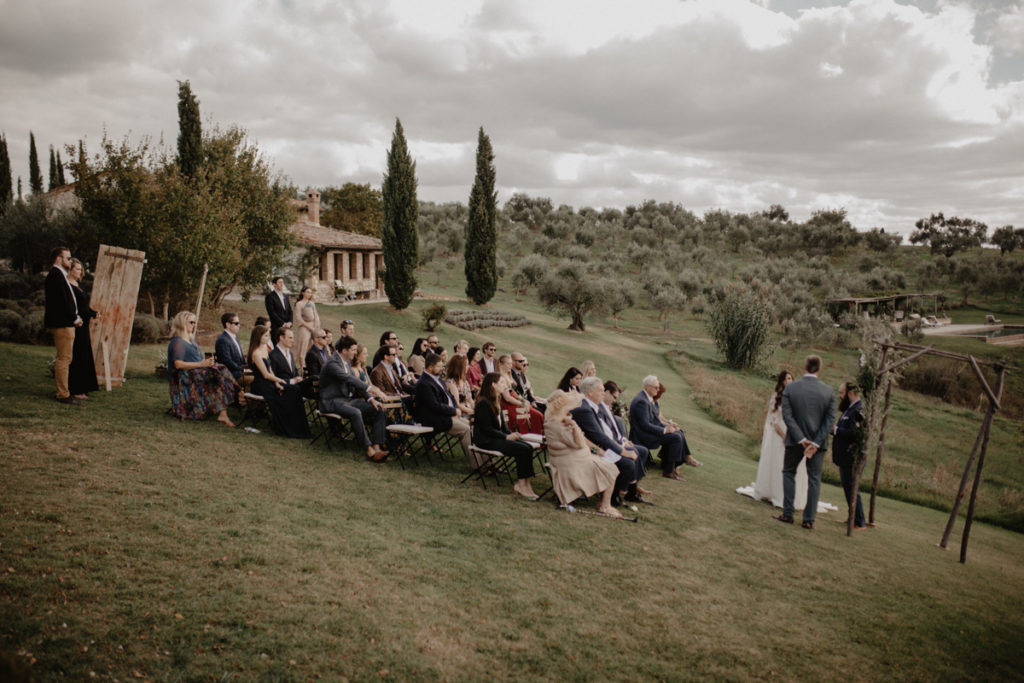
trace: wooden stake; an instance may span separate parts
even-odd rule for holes
[[[893,381],[890,376],[886,389],[882,420],[874,464],[871,494],[870,498],[868,522],[871,524],[875,524],[875,513],[877,492],[886,430],[891,401],[891,394]],[[849,525],[849,533],[852,533],[852,520]],[[855,486],[855,491],[859,491],[859,486]],[[854,519],[851,514],[850,520]]]
[[[988,445],[992,420],[998,407],[999,399],[1002,393],[1004,376],[1004,368],[1000,367],[997,371],[997,384],[995,402],[991,403],[986,415],[987,421],[984,427],[984,437],[980,451],[969,503],[967,516],[961,541],[960,563],[965,563],[968,541],[973,519],[977,494],[982,477],[982,472]]]
[[[195,314],[198,322],[200,315],[208,271],[208,264],[204,262],[204,267],[202,276],[196,305]],[[198,323],[197,325],[197,332],[198,330]]]
[[[948,540],[956,521],[961,503],[964,497],[972,468],[980,446],[988,429],[989,418],[989,414],[986,413],[973,446],[966,463],[948,521],[942,537],[939,544],[939,548],[947,549]]]

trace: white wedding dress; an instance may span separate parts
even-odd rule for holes
[[[758,500],[766,500],[776,507],[782,508],[784,496],[782,471],[785,447],[784,438],[777,433],[776,426],[785,432],[786,428],[783,420],[781,406],[775,407],[776,394],[773,392],[769,400],[767,416],[764,425],[760,455],[756,481],[748,486],[737,488],[736,492]],[[794,499],[794,510],[803,510],[806,504],[807,488],[806,459],[801,459],[796,474],[796,487]],[[837,509],[834,505],[819,500],[818,513]]]

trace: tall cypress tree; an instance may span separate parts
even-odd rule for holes
[[[13,194],[12,171],[8,151],[7,143],[5,135],[0,135],[0,215],[2,215],[13,202]]]
[[[55,154],[53,146],[51,144],[49,152],[48,181],[48,190],[54,189],[57,185],[57,175]]]
[[[179,91],[178,113],[179,117],[179,133],[177,141],[179,169],[184,176],[193,177],[200,166],[202,161],[202,135],[199,105],[190,88],[190,81],[178,81]]]
[[[33,194],[38,194],[42,193],[43,184],[36,146],[33,133],[30,130],[29,170],[30,174],[30,189]]]
[[[392,306],[399,311],[409,306],[417,285],[415,271],[418,261],[418,237],[417,233],[418,203],[416,191],[415,163],[409,154],[400,120],[396,118],[396,124],[391,146],[387,154],[387,171],[384,176],[382,188],[383,210],[382,241],[385,270],[384,277],[385,292]]]
[[[56,177],[58,186],[63,186],[67,184],[64,169],[59,150],[56,153],[56,164],[57,172]]]
[[[497,206],[496,202],[494,156],[490,140],[481,126],[478,136],[478,147],[476,157],[476,175],[469,199],[465,246],[466,295],[478,306],[489,301],[495,295],[497,283],[496,254],[496,228]]]

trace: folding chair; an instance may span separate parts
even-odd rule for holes
[[[472,458],[479,463],[460,483],[465,483],[472,478],[478,479],[485,490],[486,488],[486,476],[494,476],[496,485],[501,486],[500,475],[504,473],[509,479],[509,483],[513,484],[515,480],[511,470],[515,464],[514,458],[498,451],[486,449],[473,445],[470,449]]]
[[[269,425],[272,425],[273,418],[270,414],[265,400],[261,395],[250,392],[244,392],[245,403],[244,406],[245,412],[238,424],[239,428],[248,421],[254,427],[262,420],[266,420]]]
[[[315,424],[318,426],[319,432],[312,440],[310,444],[314,443],[322,437],[330,453],[331,449],[331,441],[335,440],[343,442],[354,437],[354,433],[351,427],[345,419],[340,415],[332,413],[324,413],[315,408],[314,412]]]
[[[405,469],[405,460],[409,458],[418,465],[418,456],[423,455],[429,460],[428,450],[429,446],[429,438],[434,432],[433,428],[422,425],[401,423],[388,425],[386,428],[391,455],[399,462],[403,470]]]

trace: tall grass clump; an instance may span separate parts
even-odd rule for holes
[[[708,316],[707,327],[717,348],[724,356],[728,366],[738,369],[754,368],[769,354],[770,333],[769,328],[771,316],[760,290],[754,290],[741,286],[728,288],[713,303]]]

